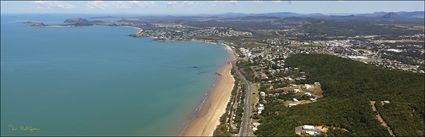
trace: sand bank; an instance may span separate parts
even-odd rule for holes
[[[182,136],[212,136],[215,129],[220,124],[219,120],[222,115],[226,112],[226,108],[231,96],[231,92],[233,88],[235,80],[231,73],[232,65],[230,61],[233,61],[235,58],[233,50],[229,46],[225,45],[225,47],[228,53],[229,57],[226,64],[222,67],[220,69],[217,73],[219,73],[215,84],[212,88],[205,100],[201,106],[200,110],[197,115],[187,126],[181,133]]]

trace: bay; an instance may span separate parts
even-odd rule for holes
[[[98,26],[66,28],[34,28],[22,23],[23,20],[38,20],[54,22],[59,22],[69,17],[62,15],[41,16],[37,15],[2,15],[1,34],[1,135],[165,135],[177,135],[188,121],[195,108],[215,81],[215,72],[224,64],[227,57],[226,52],[222,46],[198,42],[156,41],[146,38],[134,38],[127,35],[136,32],[135,28]]]

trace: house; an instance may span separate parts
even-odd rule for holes
[[[255,122],[253,123],[254,127],[257,127],[261,124],[259,122]]]
[[[298,104],[288,104],[288,107],[296,106]]]
[[[309,90],[309,88],[310,90],[313,86],[309,84],[305,84],[305,89]]]
[[[317,100],[314,98],[310,98],[311,101],[314,102]]]
[[[260,96],[263,97],[267,96],[266,95],[266,93],[264,92],[260,92]]]
[[[313,96],[312,95],[311,93],[307,92],[304,94],[309,97]]]
[[[295,127],[295,132],[297,135],[304,136],[306,135],[311,136],[315,136],[321,134],[322,130],[320,130],[320,126],[306,125],[301,126]]]
[[[319,133],[315,131],[305,131],[305,133],[313,136]]]
[[[258,110],[258,114],[261,114],[262,112],[265,108],[263,104],[259,104],[257,108]]]
[[[254,122],[253,125],[254,127],[252,129],[254,132],[258,130],[258,126],[261,124],[258,122]]]
[[[320,86],[322,85],[318,82],[314,82],[314,85],[316,86]]]
[[[253,127],[252,130],[254,132],[258,130],[258,128],[257,127]]]
[[[294,103],[295,102],[297,102],[299,101],[295,98],[293,98]]]
[[[294,89],[295,94],[296,93],[300,92],[300,90],[298,89]]]
[[[294,79],[290,77],[287,79],[290,81],[294,81]]]
[[[313,125],[304,125],[303,124],[302,129],[306,134],[311,135],[313,136],[318,134],[317,130],[316,129]]]
[[[316,128],[312,125],[303,125],[302,129],[305,130],[314,130]]]
[[[307,79],[304,77],[297,77],[296,80],[299,81],[303,81]]]

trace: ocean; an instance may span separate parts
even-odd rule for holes
[[[86,17],[90,15],[41,15],[1,14],[1,135],[35,135],[39,136],[48,135],[118,135],[122,136],[141,135],[177,135],[193,114],[194,110],[214,83],[216,77],[215,72],[225,63],[228,56],[223,46],[198,42],[168,41],[157,41],[147,38],[133,38],[128,35],[138,30],[128,27],[118,27],[96,26],[65,28],[35,28],[21,22],[26,21],[41,21],[49,23],[59,23],[68,18],[79,17]]]

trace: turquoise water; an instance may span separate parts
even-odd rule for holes
[[[34,20],[56,22],[62,21],[67,16],[2,15],[1,34],[1,135],[175,135],[183,128],[196,106],[201,100],[210,86],[214,83],[216,70],[225,63],[227,56],[223,47],[199,42],[160,42],[149,39],[133,38],[127,35],[137,31],[133,28],[121,27],[105,27],[101,26],[66,28],[34,28],[18,22],[24,20]]]

